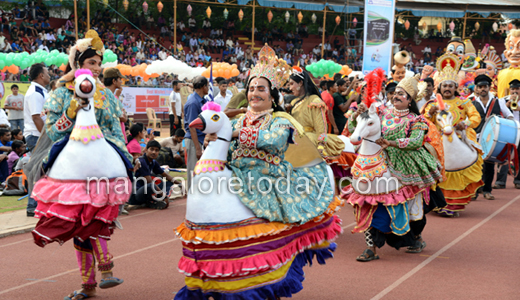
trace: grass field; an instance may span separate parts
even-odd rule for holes
[[[17,201],[21,196],[0,196],[0,213],[17,210],[24,209],[26,208],[27,204],[27,198],[22,199],[21,201]]]

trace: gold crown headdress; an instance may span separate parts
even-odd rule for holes
[[[460,62],[459,57],[451,53],[447,53],[438,58],[436,65],[438,71],[438,75],[436,79],[439,84],[445,81],[453,81],[458,84],[459,80],[458,74],[460,67]]]
[[[274,50],[266,45],[259,51],[259,58],[257,63],[252,69],[250,75],[250,80],[255,77],[263,77],[270,81],[272,88],[281,88],[289,78],[292,72],[292,68],[282,59],[278,59]]]
[[[418,73],[416,76],[412,77],[407,77],[402,80],[398,83],[397,87],[404,89],[411,97],[414,101],[415,100],[418,94],[418,84],[419,82],[417,76],[421,76]]]

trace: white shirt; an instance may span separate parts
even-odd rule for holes
[[[8,118],[4,110],[5,109],[0,109],[0,125],[6,125],[10,126],[10,121],[9,123]]]
[[[499,104],[502,115],[502,117],[511,119],[513,116],[512,112],[507,108],[506,103],[504,98],[500,99],[498,99],[498,104]],[[496,97],[491,93],[489,93],[489,99],[486,106],[484,106],[480,99],[480,97],[476,97],[474,101],[477,102],[483,107],[486,114],[489,106],[492,102],[492,99]],[[481,120],[484,121],[485,123],[485,120]]]
[[[47,52],[49,52],[49,50],[47,46],[44,46],[43,44],[39,46],[38,49],[41,49]]]
[[[19,108],[23,108],[24,100],[24,95],[20,93],[19,92],[16,96],[12,94],[8,96],[7,97],[4,104],[5,105]],[[23,110],[9,110],[9,113],[8,120],[23,120],[24,118],[24,114]]]
[[[174,104],[176,114],[180,119],[182,112],[182,108],[181,97],[180,93],[175,93],[177,92],[172,91],[170,95],[170,99],[169,112],[170,115],[173,115],[173,110],[172,108]]]
[[[161,60],[166,60],[167,58],[167,53],[161,50],[159,53],[159,55],[158,55]]]
[[[431,53],[431,48],[429,47],[425,47],[423,51],[423,53]]]
[[[32,118],[33,115],[40,115],[43,109],[43,106],[46,100],[49,96],[46,88],[35,82],[31,82],[31,84],[26,93],[24,100],[24,137],[31,135],[39,137],[41,134],[38,130]],[[41,116],[41,117],[44,122],[47,116]]]
[[[226,108],[230,100],[231,100],[232,94],[230,91],[226,91],[226,95],[225,97],[220,94],[222,93],[220,93],[215,97],[214,98],[214,102],[220,105],[222,110]]]
[[[431,100],[435,100],[436,98],[435,93],[432,93],[431,97],[428,99],[427,99],[424,97],[420,100],[416,102],[417,106],[419,111],[421,111],[422,107],[426,104],[427,101]]]

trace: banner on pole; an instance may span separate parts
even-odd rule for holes
[[[391,63],[394,26],[395,12],[395,0],[365,0],[364,36],[363,75],[377,68],[382,68],[388,76],[391,70]]]

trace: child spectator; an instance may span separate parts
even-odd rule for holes
[[[7,97],[4,104],[4,109],[8,109],[9,114],[8,115],[8,119],[11,125],[11,129],[15,129],[20,128],[23,132],[24,126],[24,114],[23,110],[24,96],[23,94],[19,93],[19,89],[18,85],[14,84],[11,87],[12,94]]]
[[[12,150],[7,157],[8,170],[9,174],[10,175],[13,171],[13,167],[15,163],[20,157],[26,148],[22,141],[18,140],[15,140],[12,144],[11,146]]]
[[[139,141],[145,137],[145,130],[141,124],[135,124],[131,126],[130,131],[130,135],[128,138],[127,150],[128,150],[130,154],[135,158],[133,159],[140,157],[142,153],[142,150]]]

